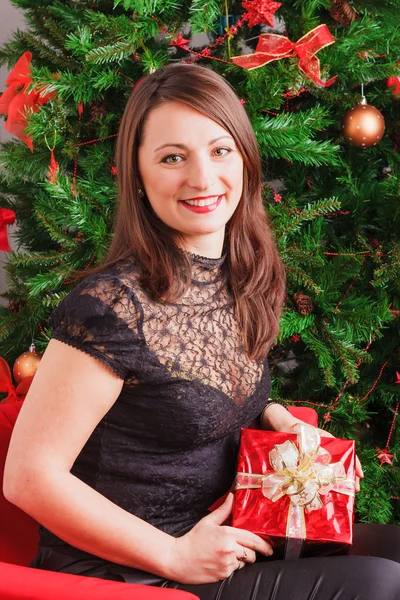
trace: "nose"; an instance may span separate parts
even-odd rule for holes
[[[215,181],[214,166],[208,155],[201,154],[203,155],[198,155],[192,158],[189,165],[188,174],[188,180],[187,182],[189,187],[195,189],[202,191],[210,190],[213,186]]]

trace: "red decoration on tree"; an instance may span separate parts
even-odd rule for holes
[[[15,213],[12,209],[2,208],[0,210],[0,250],[8,252],[11,252],[11,247],[10,249],[8,238],[8,234],[6,226],[14,224],[16,217]]]
[[[31,108],[34,112],[38,112],[41,105],[46,103],[55,96],[55,92],[46,95],[42,97],[40,95],[41,90],[34,90],[28,93],[26,91],[32,80],[30,76],[30,64],[32,57],[32,53],[28,51],[23,54],[9,74],[6,83],[7,88],[0,98],[0,113],[4,114],[8,116],[5,127],[8,132],[17,137],[29,147],[32,153],[33,149],[32,138],[24,134],[24,130],[27,124],[27,120],[25,115],[26,109]]]
[[[397,97],[400,93],[400,76],[392,76],[387,79],[387,87],[394,87],[393,92],[393,96],[396,100]],[[400,66],[400,61],[398,63]]]
[[[395,86],[392,93],[393,93],[393,97],[396,98],[400,93],[400,77],[389,77],[387,81],[387,86],[390,87]]]
[[[29,376],[21,380],[17,387],[13,385],[10,367],[6,361],[0,356],[0,392],[9,394],[2,401],[2,403],[14,403],[23,401],[28,391],[34,376]]]
[[[187,46],[190,41],[190,39],[187,39],[183,38],[182,34],[179,32],[176,39],[173,41],[169,42],[168,46],[173,46],[179,48],[183,48],[187,47]]]
[[[297,56],[299,68],[317,85],[323,87],[329,87],[336,80],[336,76],[325,82],[320,79],[320,62],[316,55],[318,51],[334,43],[335,41],[326,25],[322,24],[309,32],[296,43],[291,42],[287,37],[274,34],[260,34],[255,53],[241,56],[233,57],[232,61],[237,65],[250,70],[260,67],[270,62],[284,58]]]
[[[384,463],[392,465],[393,464],[391,459],[393,458],[393,454],[390,454],[388,449],[386,448],[382,450],[377,447],[377,457],[380,462],[381,467]]]
[[[282,196],[280,194],[276,193],[274,195],[274,201],[277,203],[281,203],[282,201]]]
[[[281,4],[280,2],[275,2],[271,0],[251,0],[242,2],[242,6],[248,11],[243,16],[243,20],[247,20],[250,28],[258,24],[267,24],[273,27],[274,25],[274,13],[280,8]]]
[[[48,171],[47,176],[50,182],[50,183],[54,184],[56,182],[59,168],[59,164],[55,159],[54,153],[52,149],[51,151],[51,158],[50,165]]]
[[[400,373],[398,372],[396,372],[396,381],[393,383],[397,384],[400,384]]]

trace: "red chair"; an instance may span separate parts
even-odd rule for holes
[[[35,556],[38,542],[38,523],[24,512],[4,498],[1,484],[0,493],[0,599],[5,600],[76,600],[126,600],[130,599],[143,600],[195,600],[197,596],[178,590],[139,585],[131,585],[90,577],[66,574],[34,569],[27,566]],[[3,481],[4,464],[13,427],[23,402],[2,402],[0,406],[0,482]],[[289,408],[294,416],[317,426],[317,414],[312,408]]]

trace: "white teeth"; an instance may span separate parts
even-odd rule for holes
[[[208,206],[216,203],[219,197],[220,196],[216,196],[211,198],[200,200],[185,200],[184,202],[192,206],[200,206],[198,207]]]

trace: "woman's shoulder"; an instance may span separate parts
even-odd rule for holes
[[[134,272],[133,267],[120,261],[102,270],[90,274],[85,277],[62,299],[49,316],[49,323],[52,329],[52,337],[87,353],[103,362],[123,379],[131,369],[136,355],[141,332],[141,316],[139,308],[135,304],[131,291],[123,281],[123,276]]]
[[[122,259],[99,271],[89,274],[76,283],[74,287],[61,298],[58,304],[50,315],[50,323],[54,323],[63,315],[67,315],[71,318],[76,317],[101,316],[113,313],[121,316],[127,312],[138,312],[133,310],[132,304],[137,305],[135,290],[138,277],[138,266],[132,259]]]
[[[138,285],[139,269],[136,261],[132,258],[123,258],[99,271],[95,272],[83,277],[74,287],[70,293],[75,296],[79,296],[88,294],[97,296],[99,298],[112,295],[115,299],[117,293],[121,293],[130,289]]]

